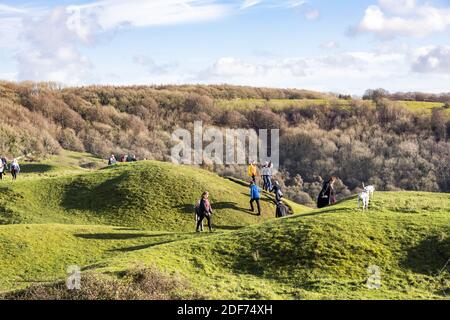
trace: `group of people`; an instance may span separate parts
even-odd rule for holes
[[[270,191],[272,188],[272,186],[273,164],[270,162],[265,162],[265,164],[261,166],[261,176],[263,183],[263,190],[266,191]],[[252,178],[252,182],[256,183],[256,178],[258,174],[258,169],[257,165],[255,161],[254,161],[249,164],[248,169],[248,176]]]
[[[17,159],[15,159],[9,164],[8,165],[8,161],[5,157],[1,157],[0,162],[0,180],[3,180],[4,174],[9,170],[12,176],[13,180],[16,180],[19,173],[21,169]]]
[[[118,159],[114,156],[116,155],[111,155],[108,160],[108,165],[111,166],[117,164],[117,162],[135,162],[137,161],[137,157],[134,155],[122,155],[119,159],[119,161],[116,160]]]
[[[280,185],[278,181],[272,182],[273,170],[273,164],[270,162],[265,162],[261,167],[261,176],[263,184],[263,190],[265,191],[274,193],[277,206],[283,206],[282,201],[283,193]],[[254,204],[256,201],[258,211],[258,215],[261,215],[260,196],[260,190],[257,184],[256,178],[258,175],[258,168],[256,162],[252,160],[248,167],[248,176],[251,177],[250,186],[250,206],[252,213],[254,210]]]

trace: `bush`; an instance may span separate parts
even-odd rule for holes
[[[191,299],[199,299],[202,297],[197,293],[192,291],[187,282],[176,276],[168,276],[153,268],[142,268],[120,273],[115,276],[113,275],[86,273],[82,274],[80,286],[79,290],[68,290],[65,282],[60,282],[52,284],[43,284],[33,285],[26,289],[6,294],[0,295],[0,299],[7,300],[168,300]]]

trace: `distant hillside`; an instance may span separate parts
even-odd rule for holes
[[[15,83],[1,82],[0,87],[0,105],[3,120],[0,124],[0,153],[9,157],[26,156],[37,159],[66,150],[91,153],[104,158],[112,154],[135,154],[140,158],[168,161],[172,144],[171,133],[179,127],[191,130],[194,121],[201,120],[205,125],[219,128],[280,129],[280,157],[281,171],[277,178],[290,198],[305,204],[313,205],[323,179],[330,175],[338,175],[338,197],[343,198],[360,189],[363,183],[375,184],[379,190],[397,190],[450,191],[450,126],[449,109],[445,109],[443,103],[392,101],[382,98],[372,101],[294,89],[277,89],[230,86],[149,86],[117,87],[97,86],[74,88],[61,88],[53,84]],[[223,175],[245,178],[245,167],[207,167]]]

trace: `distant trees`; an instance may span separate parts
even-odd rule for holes
[[[389,92],[386,90],[381,88],[373,90],[371,89],[366,90],[366,91],[363,96],[363,100],[372,100],[376,102],[384,98],[390,97],[389,96]]]
[[[445,140],[447,136],[447,119],[445,112],[443,108],[433,108],[432,112],[431,121],[431,127],[433,131],[435,136],[438,141]]]
[[[168,160],[171,146],[171,131],[180,126],[188,128],[194,120],[203,120],[206,125],[222,128],[280,128],[280,157],[281,171],[277,177],[290,197],[306,204],[312,204],[321,188],[322,180],[331,174],[339,176],[339,196],[343,197],[360,189],[363,183],[372,183],[382,190],[402,189],[450,192],[450,124],[447,111],[443,108],[434,109],[431,115],[412,113],[390,98],[428,98],[416,94],[403,96],[380,89],[366,91],[365,98],[376,102],[351,99],[343,106],[336,98],[307,91],[225,86],[160,86],[59,88],[54,86],[0,82],[0,107],[2,114],[0,125],[0,153],[9,156],[23,155],[32,152],[42,155],[57,153],[62,148],[78,151],[87,151],[103,157],[112,154],[135,154],[141,158]],[[278,108],[274,101],[263,101],[263,97],[286,99],[328,97],[327,102],[306,103],[293,100],[288,107]],[[222,99],[248,99],[258,99],[254,108],[218,107],[227,103]],[[229,167],[211,166],[211,170],[241,178],[247,178],[241,166]]]

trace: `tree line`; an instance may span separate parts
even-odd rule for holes
[[[450,123],[444,108],[436,108],[431,115],[409,111],[387,97],[379,97],[374,101],[347,98],[347,104],[337,103],[330,95],[295,89],[271,89],[229,86],[141,86],[121,87],[99,86],[64,88],[51,84],[19,83],[1,82],[0,87],[0,107],[2,118],[0,125],[0,152],[5,155],[18,156],[32,153],[39,157],[58,153],[62,148],[77,151],[86,151],[102,157],[112,154],[135,154],[140,158],[170,161],[171,133],[178,127],[187,128],[195,121],[202,120],[205,125],[226,128],[280,129],[280,160],[281,170],[278,175],[287,196],[302,203],[311,204],[319,191],[323,180],[330,175],[338,176],[338,196],[344,197],[360,189],[363,183],[376,185],[379,190],[396,190],[397,189],[450,192]],[[247,99],[263,99],[256,108],[228,108],[216,102],[222,100]],[[278,108],[269,102],[273,99],[324,99],[323,103],[309,105],[293,103],[284,108]],[[245,178],[245,170],[236,166],[204,166],[220,174]]]

